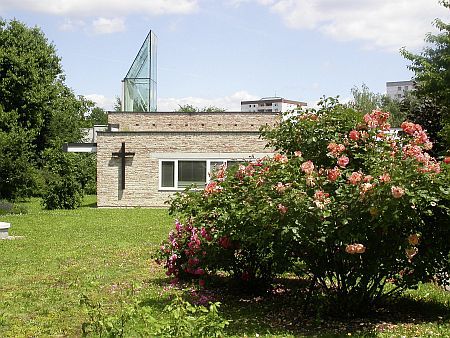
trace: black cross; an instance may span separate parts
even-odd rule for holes
[[[136,154],[133,152],[126,152],[125,149],[125,142],[122,142],[121,150],[119,152],[115,152],[111,154],[113,155],[111,156],[121,158],[121,162],[122,186],[123,191],[125,188],[125,162],[127,157],[133,156]]]

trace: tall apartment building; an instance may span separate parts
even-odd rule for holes
[[[260,100],[248,101],[241,101],[241,112],[272,112],[276,113],[290,111],[308,105],[304,102],[296,101],[292,100],[288,100],[280,97],[269,97],[265,98],[261,98]]]
[[[395,82],[386,82],[386,89],[387,97],[388,95],[392,99],[401,101],[405,96],[406,92],[413,90],[414,90],[414,82],[412,81],[397,81]]]

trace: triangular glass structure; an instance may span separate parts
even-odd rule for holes
[[[123,81],[123,107],[124,111],[139,112],[153,112],[157,110],[156,101],[157,86],[156,75],[156,51],[157,39],[155,34],[151,31],[150,31],[146,38],[135,59]]]

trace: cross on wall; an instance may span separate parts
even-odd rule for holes
[[[125,147],[125,142],[122,142],[121,148],[119,152],[113,152],[112,155],[113,157],[122,159],[121,160],[121,169],[122,183],[121,187],[123,191],[125,188],[125,170],[126,158],[128,158],[133,156],[136,154],[133,152],[126,152]]]

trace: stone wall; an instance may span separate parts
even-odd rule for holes
[[[258,131],[261,126],[266,124],[273,125],[277,117],[277,113],[239,112],[231,112],[209,113],[200,112],[196,113],[161,112],[149,113],[111,112],[108,115],[108,123],[115,125],[119,125],[119,131]]]
[[[175,157],[182,153],[192,157],[204,158],[208,154],[220,154],[226,156],[238,153],[248,155],[260,153],[270,154],[270,149],[265,148],[266,142],[259,138],[259,132],[219,131],[210,131],[196,132],[192,131],[166,132],[162,131],[130,132],[118,131],[120,132],[99,132],[97,136],[97,175],[98,179],[97,192],[97,206],[102,207],[163,207],[164,203],[173,192],[158,190],[159,184],[159,159],[163,156],[167,159],[172,153]],[[126,159],[126,190],[121,190],[121,159],[112,157],[112,153],[120,151],[122,141],[125,142],[127,152],[135,152],[134,156]],[[109,123],[120,123],[122,128],[127,123],[135,123],[119,120],[126,115],[115,113]],[[236,120],[229,118],[210,120],[209,124],[226,124]],[[173,125],[187,121],[190,117],[185,116],[177,122],[173,120],[164,121]],[[157,118],[164,116],[156,114],[153,120],[158,125],[165,120],[157,121]],[[149,122],[145,119],[141,120],[137,117],[135,121],[141,125]],[[200,120],[205,122],[213,117],[205,114]],[[274,123],[274,117],[271,113],[271,120],[267,119],[267,123]],[[132,119],[129,113],[127,119]],[[262,116],[269,118],[268,114]],[[182,123],[180,129],[185,127]],[[134,114],[138,116],[143,114]],[[160,124],[159,128],[163,129]]]

